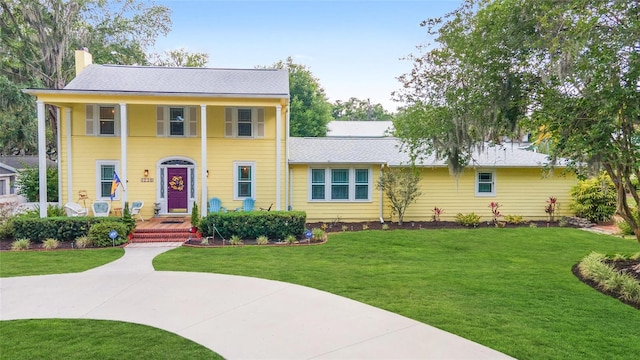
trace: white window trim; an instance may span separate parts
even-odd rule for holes
[[[256,166],[256,162],[244,161],[233,162],[233,196],[234,200],[244,200],[248,197],[240,197],[238,193],[238,167],[247,166],[251,167],[252,178],[251,179],[251,194],[249,197],[255,199],[256,197],[256,181],[257,175]]]
[[[86,121],[92,121],[93,125],[92,126],[93,133],[87,133],[86,135],[101,137],[113,137],[120,136],[121,127],[120,110],[120,106],[116,104],[87,104],[87,106],[91,106],[93,109],[92,111],[93,115],[91,119],[87,118]],[[114,134],[100,134],[100,107],[114,107]]]
[[[96,189],[95,196],[96,200],[111,200],[110,196],[102,197],[101,194],[101,186],[102,182],[101,177],[101,167],[104,165],[113,165],[116,173],[119,174],[120,172],[120,162],[117,160],[97,160],[96,163]],[[122,190],[121,186],[119,186],[114,196],[113,200],[120,200],[120,194]]]
[[[163,124],[163,134],[158,136],[156,128],[156,136],[161,137],[179,138],[192,137],[197,137],[197,111],[194,112],[195,118],[196,119],[192,119],[192,106],[176,105],[160,105],[157,107],[161,107],[163,112],[163,119],[161,120]],[[171,124],[170,116],[170,108],[182,108],[184,117],[183,122],[184,126],[183,129],[184,135],[170,135],[170,122]],[[192,132],[191,126],[195,127],[195,131]],[[156,121],[160,121],[157,118]]]
[[[349,166],[337,166],[333,167],[319,166],[310,166],[308,169],[308,202],[354,202],[363,203],[372,201],[372,171],[371,167],[363,167],[359,166],[355,167]],[[348,170],[349,174],[348,192],[349,194],[348,199],[337,199],[335,200],[331,198],[331,188],[332,180],[331,178],[332,170],[339,170],[344,169]],[[316,169],[325,170],[325,199],[312,199],[312,170],[318,170]],[[356,187],[356,169],[368,170],[368,180],[367,184],[368,188],[368,192],[367,199],[355,199]]]
[[[474,185],[475,187],[475,196],[480,197],[496,197],[496,187],[497,183],[496,178],[496,173],[495,169],[486,169],[484,170],[476,170],[475,173]],[[492,173],[492,192],[479,192],[479,175],[482,173]]]
[[[230,107],[231,111],[231,119],[230,119],[232,129],[232,133],[228,135],[226,128],[226,124],[230,121],[225,118],[225,137],[229,138],[248,139],[260,138],[264,138],[265,126],[264,121],[265,123],[265,108],[249,107]],[[251,110],[251,136],[242,136],[238,135],[238,110],[242,109],[247,109]],[[260,125],[259,109],[262,109],[263,113],[262,119],[262,123]],[[259,129],[261,126],[262,127],[261,136]],[[225,111],[225,117],[226,115],[226,109]]]

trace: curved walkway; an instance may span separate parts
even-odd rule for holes
[[[151,262],[154,257],[179,245],[165,246],[146,244],[142,246],[127,246],[123,257],[109,264],[81,273],[8,278],[0,278],[0,320],[43,318],[78,318],[116,320],[148,325],[170,331],[203,345],[228,359],[383,359],[506,359],[508,356],[473,342],[405,317],[358,302],[315,289],[282,282],[237,276],[201,273],[154,271]]]

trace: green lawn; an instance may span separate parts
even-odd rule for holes
[[[593,250],[610,254],[639,252],[638,242],[572,229],[520,228],[508,229],[382,231],[350,232],[331,234],[327,244],[319,246],[207,248],[181,248],[162,254],[153,261],[156,270],[171,270],[224,273],[266,278],[301,284],[344,296],[404,315],[462,336],[521,359],[636,359],[640,353],[640,311],[602,294],[583,284],[572,275],[571,267]]]
[[[166,331],[143,325],[112,321],[52,319],[48,320],[17,320],[0,322],[0,359],[80,359],[87,360],[128,359],[223,359],[217,354],[194,342]]]
[[[99,249],[40,251],[6,251],[0,252],[0,277],[6,277],[69,273],[80,272],[106,264],[115,260],[124,255],[124,249],[120,248],[106,248]]]

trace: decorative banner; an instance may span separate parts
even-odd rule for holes
[[[169,183],[171,189],[178,191],[182,191],[184,188],[184,181],[182,177],[177,175],[175,177],[174,175]]]

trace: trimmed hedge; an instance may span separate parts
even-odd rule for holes
[[[107,221],[114,222],[122,222],[122,218],[110,217],[59,217],[39,218],[17,217],[13,219],[13,237],[17,239],[25,238],[34,241],[43,241],[44,239],[51,238],[61,241],[72,241],[79,237],[88,235],[89,228],[94,224]]]
[[[277,240],[284,240],[289,234],[298,237],[304,233],[306,220],[306,213],[301,211],[253,211],[249,212],[239,212],[213,213],[209,214],[200,221],[199,230],[204,236],[214,236],[214,230],[213,229],[214,223],[217,230],[216,236],[221,236],[224,238],[230,238],[233,234],[243,239],[254,239],[260,236],[266,236],[270,239]]]

